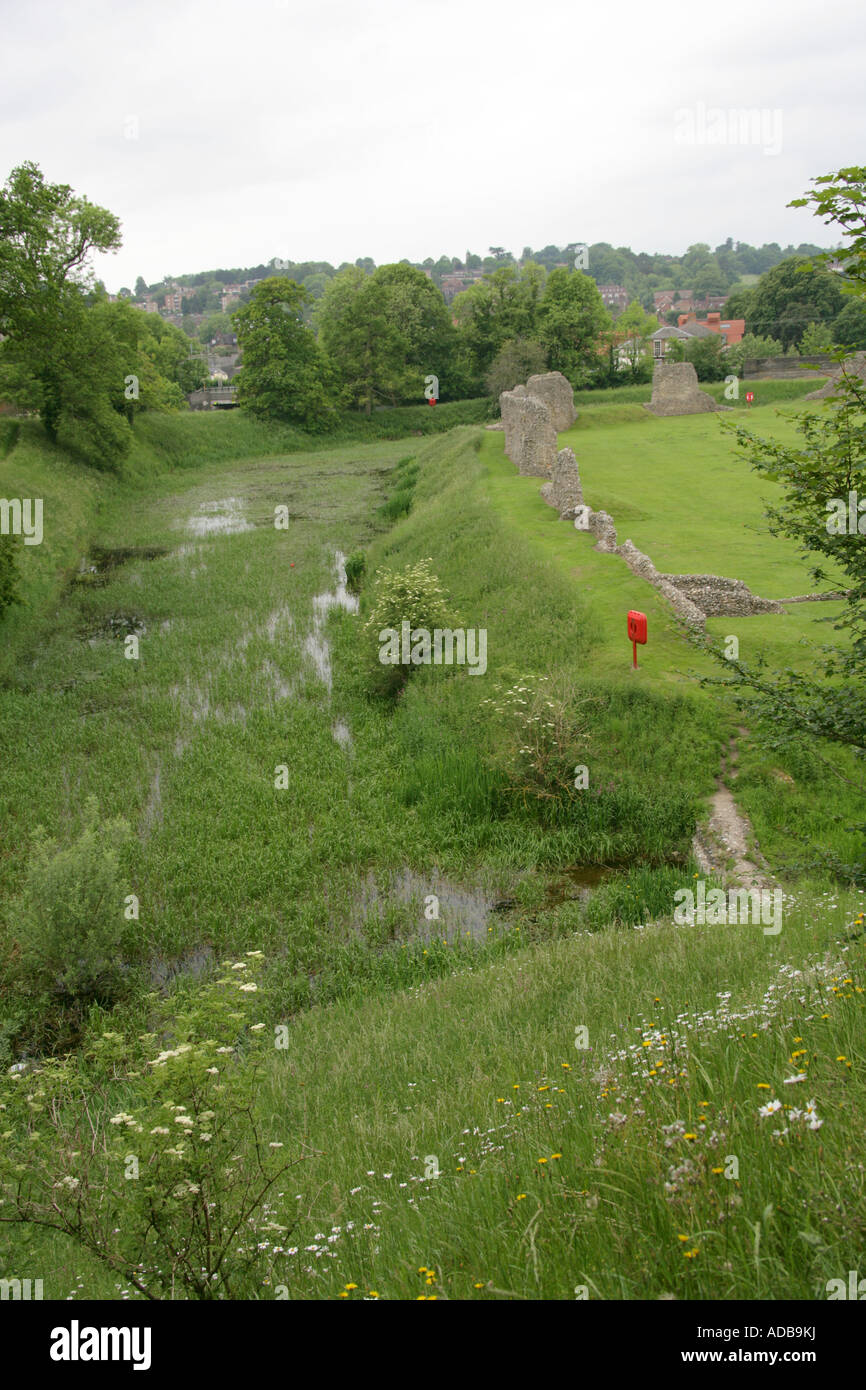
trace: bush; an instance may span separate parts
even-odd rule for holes
[[[346,587],[350,593],[358,594],[361,589],[366,568],[366,557],[362,551],[356,551],[345,560]]]
[[[387,640],[379,635],[386,630],[395,632],[399,640],[403,623],[407,622],[412,630],[423,628],[432,633],[435,628],[452,628],[459,625],[460,619],[449,610],[445,596],[438,579],[430,569],[431,559],[426,559],[397,572],[383,567],[376,574],[370,614],[364,625],[364,630],[371,689],[378,694],[393,697],[403,688],[413,667],[407,663],[382,661],[381,656]]]
[[[482,703],[492,706],[496,727],[496,737],[490,763],[502,779],[508,798],[525,806],[529,803],[539,809],[551,810],[549,803],[570,802],[581,794],[574,784],[580,780],[577,769],[588,762],[588,727],[581,708],[596,701],[587,695],[578,701],[572,688],[552,689],[546,676],[525,676],[506,691]]]
[[[31,1071],[0,1075],[0,1108],[4,1129],[0,1151],[0,1223],[45,1227],[61,1232],[151,1300],[189,1299],[203,1301],[261,1297],[274,1245],[293,1228],[273,1221],[268,1194],[297,1159],[287,1161],[281,1142],[270,1142],[255,1111],[255,1098],[274,1053],[275,1038],[261,1020],[261,952],[251,951],[238,962],[225,961],[224,976],[197,993],[187,1014],[167,1023],[174,1033],[169,1043],[157,1043],[153,1033],[126,1040],[120,1033],[105,1032],[83,1053],[49,1061]]]
[[[124,960],[124,899],[129,891],[121,873],[120,855],[132,836],[127,822],[121,819],[100,823],[97,801],[91,797],[86,804],[85,827],[73,844],[63,847],[47,837],[42,826],[35,832],[21,896],[14,905],[11,919],[19,950],[17,965],[18,983],[22,993],[38,1001],[43,1012],[36,1043],[45,1043],[46,1035],[56,1041],[80,1029],[90,1005],[113,1006],[128,990],[130,967]]]

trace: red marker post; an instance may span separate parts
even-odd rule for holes
[[[637,670],[637,644],[647,644],[647,619],[645,614],[634,610],[628,612],[627,623],[628,636],[633,645],[633,668]]]
[[[751,405],[754,400],[754,392],[746,392],[746,401],[747,405]]]

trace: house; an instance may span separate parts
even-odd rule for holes
[[[745,332],[745,319],[739,319],[722,321],[719,312],[710,312],[703,321],[697,319],[694,313],[679,313],[677,327],[667,326],[660,329],[650,336],[654,358],[661,359],[667,355],[671,341],[685,341],[717,335],[721,337],[723,350],[740,342]]]
[[[606,307],[623,310],[629,306],[630,298],[628,290],[622,285],[610,283],[597,284],[598,290]]]
[[[443,275],[440,284],[441,291],[446,303],[450,303],[457,294],[466,289],[483,278],[483,271],[463,269],[453,271]]]
[[[722,320],[718,310],[707,314],[706,321],[698,321],[694,314],[685,315],[681,314],[678,318],[678,327],[695,336],[706,336],[707,332],[719,334],[722,338],[724,347],[728,347],[740,342],[745,332],[745,319]]]
[[[672,311],[676,295],[676,290],[664,290],[654,292],[653,299],[655,313],[660,318],[665,317]]]

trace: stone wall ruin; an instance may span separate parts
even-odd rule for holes
[[[843,375],[859,377],[862,383],[866,383],[866,352],[858,352],[849,357],[830,377],[824,386],[806,395],[804,399],[808,401],[823,399],[835,394],[840,384]]]
[[[671,362],[659,361],[654,366],[651,402],[643,406],[654,415],[665,417],[717,411],[730,408],[716,403],[712,396],[699,388],[696,370],[691,362]]]
[[[557,438],[550,411],[545,402],[528,392],[524,385],[500,394],[500,405],[505,435],[505,452],[521,474],[550,478],[557,450]]]
[[[564,448],[558,452],[554,461],[551,480],[543,485],[541,489],[542,498],[550,505],[556,508],[561,518],[566,519],[574,518],[575,510],[584,504],[577,462],[573,450],[569,448]]]
[[[784,613],[783,604],[754,595],[742,581],[711,575],[660,574],[650,559],[627,540],[619,545],[613,516],[603,510],[596,511],[585,504],[577,460],[571,448],[557,449],[557,431],[569,428],[576,418],[571,385],[559,372],[531,376],[527,382],[499,395],[506,453],[521,474],[543,477],[542,498],[564,518],[595,535],[595,551],[619,555],[634,573],[648,582],[668,601],[677,617],[691,628],[704,629],[707,616],[743,616],[760,613]],[[658,363],[654,370],[652,403],[647,408],[660,415],[700,413],[729,408],[716,405],[712,397],[698,388],[696,371],[692,363]]]
[[[562,373],[556,371],[543,374],[532,374],[525,383],[528,393],[543,401],[548,407],[554,428],[558,434],[572,427],[577,418],[577,412],[574,406],[574,393],[570,382]]]

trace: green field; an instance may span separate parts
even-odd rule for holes
[[[811,753],[771,753],[741,730],[736,796],[787,896],[783,931],[673,925],[673,891],[692,882],[691,842],[740,716],[699,678],[718,669],[684,634],[656,592],[556,515],[503,455],[503,435],[468,423],[432,438],[292,442],[222,417],[151,423],[144,418],[127,478],[109,481],[75,468],[27,427],[0,467],[0,494],[45,497],[45,543],[22,556],[24,606],[3,620],[0,707],[4,763],[0,777],[0,1040],[6,1065],[40,1047],[88,1046],[105,1031],[123,1035],[130,1060],[145,1033],[170,1046],[208,978],[262,950],[261,988],[239,1032],[232,1067],[262,1066],[254,1110],[260,1131],[298,1162],[250,1223],[232,1297],[551,1298],[752,1298],[823,1297],[824,1282],[857,1265],[865,1191],[853,1144],[865,1121],[862,939],[846,940],[865,898],[803,862],[799,835],[847,853],[859,794],[828,777]],[[586,404],[570,433],[587,498],[663,570],[739,577],[765,598],[808,593],[808,571],[792,547],[767,535],[762,512],[769,490],[737,455],[717,416],[655,420],[635,402]],[[135,832],[121,867],[141,913],[117,938],[133,986],[110,1012],[96,1004],[75,1038],[16,987],[20,898],[38,825],[64,845],[78,836],[91,795],[104,818],[124,816]],[[420,667],[394,706],[369,696],[361,629],[378,566],[399,568],[427,557],[467,626],[488,630],[487,675]],[[503,689],[542,678],[572,716],[560,751],[589,768],[590,793],[548,803],[508,794],[495,706]],[[0,1223],[0,1267],[38,1270],[50,1298],[139,1295],[64,1235]],[[796,605],[783,616],[711,620],[709,630],[777,663],[804,668],[838,604]],[[109,1134],[107,1115],[145,1105],[140,1059],[112,1071],[98,1133]],[[360,617],[335,603],[337,553],[367,556]],[[755,431],[792,439],[801,405],[792,399],[748,413]],[[634,674],[624,627],[629,607],[648,613],[650,638]],[[381,504],[403,492],[411,510],[392,526]],[[774,1098],[802,1111],[787,1121],[757,1111]],[[126,633],[139,634],[139,658],[124,658]],[[274,507],[289,507],[289,529],[274,528]],[[133,1220],[121,1194],[111,1220]]]

